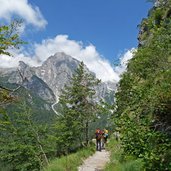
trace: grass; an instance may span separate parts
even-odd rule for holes
[[[123,152],[121,148],[120,143],[111,138],[107,146],[107,150],[109,150],[111,154],[110,155],[110,161],[106,166],[104,170],[105,171],[145,171],[145,169],[143,167],[143,163],[141,159],[136,159],[131,156],[127,156],[123,155]],[[91,155],[95,152],[95,148],[94,145],[90,146],[90,147],[82,149],[75,153],[71,154],[67,156],[63,156],[52,161],[50,163],[48,167],[43,170],[45,171],[77,171],[79,166],[82,164],[84,159]]]
[[[142,160],[140,159],[135,159],[135,158],[131,156],[127,156],[123,155],[123,150],[121,148],[120,143],[116,141],[113,139],[111,139],[107,147],[109,151],[111,151],[110,159],[110,163],[107,164],[105,170],[106,171],[144,171],[143,164]]]
[[[78,166],[80,166],[83,162],[84,159],[91,155],[95,152],[95,148],[93,144],[92,146],[82,149],[75,153],[55,159],[52,161],[50,163],[48,167],[43,170],[46,171],[76,171],[78,170]]]

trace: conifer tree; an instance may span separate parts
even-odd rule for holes
[[[61,109],[60,114],[61,114],[58,119],[58,124],[57,129],[62,131],[61,135],[59,132],[58,136],[60,135],[61,141],[61,142],[65,142],[65,147],[67,147],[67,151],[80,146],[82,142],[86,144],[84,145],[87,145],[89,141],[89,125],[96,117],[97,105],[94,99],[95,97],[96,92],[95,90],[95,86],[97,86],[99,82],[92,73],[88,72],[83,62],[81,62],[72,78],[71,77],[70,85],[65,87],[61,96],[60,97],[60,101]]]

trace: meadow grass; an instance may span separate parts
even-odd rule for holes
[[[123,155],[123,150],[121,148],[120,142],[118,142],[115,140],[111,138],[108,144],[107,148],[110,152],[110,162],[106,165],[105,170],[106,171],[144,171],[143,165],[144,165],[142,160],[140,159],[135,159],[135,158],[131,156],[127,156]]]
[[[51,161],[48,167],[43,170],[45,171],[76,171],[78,170],[78,166],[80,166],[83,162],[83,160],[91,155],[95,152],[95,146],[93,145],[89,146],[91,147],[84,148],[75,153],[67,155],[68,156],[63,156],[59,158],[57,158]]]

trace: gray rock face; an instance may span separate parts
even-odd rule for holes
[[[42,66],[34,68],[35,74],[40,78],[47,83],[47,84],[53,91],[56,96],[59,96],[61,91],[62,88],[63,90],[64,85],[67,84],[72,76],[72,75],[79,64],[79,61],[78,61],[70,56],[67,55],[63,53],[56,53],[55,55],[48,58],[42,65]]]
[[[55,96],[53,92],[45,82],[34,74],[34,72],[31,67],[30,67],[23,62],[21,61],[18,68],[12,69],[1,69],[0,74],[1,72],[0,77],[6,77],[8,83],[21,85],[44,100],[50,103],[56,102],[55,101]]]
[[[26,88],[30,90],[34,93],[36,94],[43,99],[49,102],[54,103],[56,98],[58,98],[65,84],[68,84],[70,79],[72,76],[75,70],[78,66],[80,62],[79,61],[64,53],[56,53],[54,56],[50,56],[41,66],[37,67],[31,67],[24,63],[25,62],[20,62],[19,67],[16,69],[0,69],[0,72],[1,76],[8,76],[8,82],[10,83],[14,83],[21,84]],[[97,94],[96,96],[96,100],[99,101],[100,99],[104,99],[108,96],[114,95],[114,92],[116,88],[116,83],[110,82],[102,82],[96,89]]]
[[[117,87],[115,86],[117,86],[115,82],[111,82],[110,81],[106,82],[103,82],[98,85],[96,89],[96,101],[98,101],[102,99],[106,101],[107,101],[107,102],[112,104],[114,101],[114,94]]]

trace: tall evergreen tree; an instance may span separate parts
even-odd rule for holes
[[[85,145],[87,145],[89,141],[89,126],[92,121],[96,118],[97,105],[94,99],[96,93],[95,88],[98,84],[100,81],[97,79],[95,77],[92,73],[89,73],[85,66],[83,62],[81,62],[72,78],[71,77],[70,85],[65,87],[59,101],[61,108],[60,115],[58,119],[58,127],[57,125],[58,130],[61,130],[62,134],[58,133],[58,137],[60,135],[62,142],[66,141],[64,146],[68,147],[67,148],[67,150],[72,150],[72,148],[75,148],[81,145],[81,143],[85,143]]]

